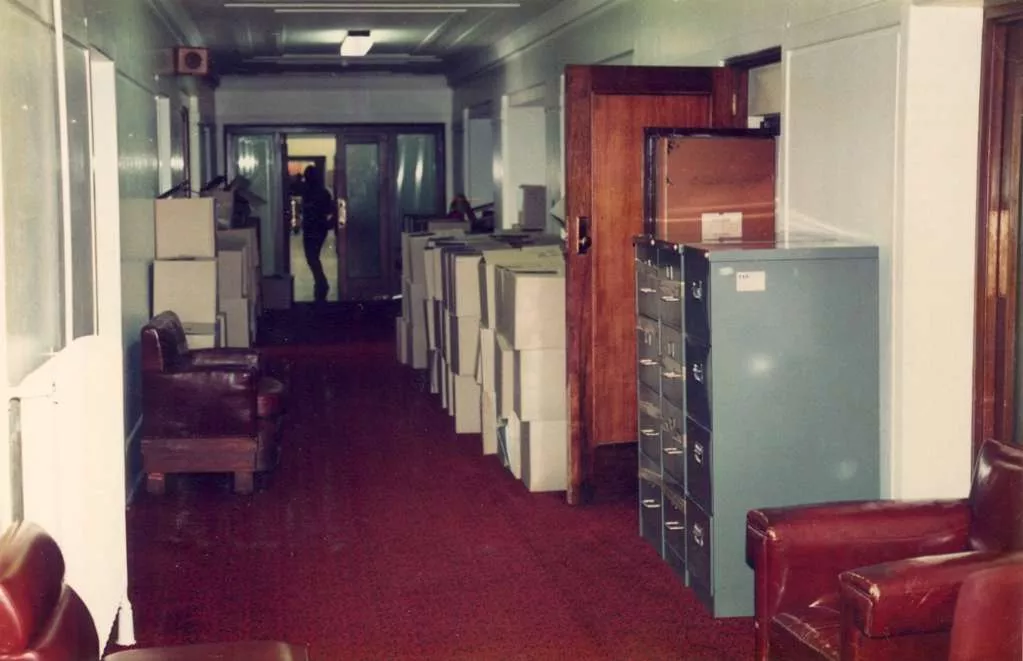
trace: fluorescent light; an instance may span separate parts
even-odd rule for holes
[[[358,57],[365,56],[369,51],[373,44],[373,39],[369,30],[353,30],[348,32],[342,40],[340,48],[340,55],[348,57]]]
[[[296,2],[292,3],[278,2],[225,2],[223,7],[237,9],[251,9],[255,8],[272,9],[308,9],[331,10],[354,10],[377,11],[400,10],[416,11],[420,9],[439,10],[496,9],[519,8],[522,2],[391,2],[381,3],[359,2]]]
[[[365,13],[383,14],[388,13],[412,13],[435,14],[443,13],[448,14],[466,13],[467,9],[443,9],[433,8],[403,9],[388,8],[384,9],[346,8],[276,8],[273,13],[282,14],[338,13],[354,14]]]

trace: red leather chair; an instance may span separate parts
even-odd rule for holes
[[[33,524],[19,523],[10,527],[0,540],[0,661],[99,661],[100,644],[94,623],[85,605],[73,589],[64,582],[64,561],[57,543],[39,527]],[[308,652],[304,647],[278,642],[245,641],[240,642],[129,650],[105,656],[102,661],[308,661]]]
[[[980,570],[968,576],[964,581],[958,595],[952,625],[949,661],[1020,661],[1023,657],[1023,554],[1015,554],[1010,562],[993,568]]]
[[[141,330],[143,423],[141,448],[148,492],[161,495],[165,489],[165,477],[167,473],[233,472],[235,492],[248,494],[253,490],[253,473],[268,470],[275,465],[278,455],[278,435],[283,408],[284,386],[280,381],[268,376],[258,350],[229,348],[190,350],[179,318],[172,312],[163,312],[152,319]]]
[[[964,578],[974,571],[1004,562],[1008,551],[1023,550],[1023,449],[990,440],[982,446],[975,468],[971,493],[967,499],[930,502],[852,502],[753,510],[747,516],[747,562],[754,570],[756,660],[865,660],[930,661],[947,658],[955,600]]]

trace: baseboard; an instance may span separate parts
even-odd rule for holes
[[[140,416],[125,440],[125,464],[126,470],[131,470],[132,466],[131,458],[133,449],[138,443],[142,427],[142,416]],[[134,475],[129,477],[130,481],[130,485],[127,490],[126,505],[130,506],[133,502],[141,484],[142,480],[142,470],[137,470]]]

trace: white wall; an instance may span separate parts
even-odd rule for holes
[[[979,7],[911,6],[908,0],[686,0],[623,0],[619,2],[567,0],[537,23],[504,38],[453,78],[455,111],[545,84],[547,108],[558,107],[557,80],[566,64],[627,60],[638,65],[719,65],[725,58],[780,45],[785,53],[780,231],[814,227],[864,238],[880,245],[882,297],[881,323],[882,493],[899,497],[962,496],[968,487],[970,471],[974,253],[981,19]]]
[[[520,186],[529,184],[542,186],[546,184],[546,120],[543,106],[507,106],[502,110],[501,127],[501,188],[495,196],[495,202],[499,200],[496,219],[499,227],[510,228],[517,223],[520,209]]]
[[[442,76],[379,76],[367,75],[321,76],[310,75],[282,77],[225,77],[216,91],[216,114],[220,136],[218,140],[219,162],[223,163],[223,126],[228,125],[272,125],[386,123],[423,123],[444,124],[446,128],[446,168],[449,173],[452,168],[452,117],[451,90]],[[448,198],[452,187],[451,177],[448,177]]]
[[[148,2],[125,3],[118,0],[0,0],[0,37],[9,56],[0,73],[0,119],[0,158],[4,165],[1,178],[4,295],[0,305],[0,350],[5,385],[14,385],[66,343],[69,334],[89,332],[91,311],[82,297],[94,293],[79,282],[89,277],[91,254],[88,229],[90,146],[81,122],[87,122],[89,108],[86,54],[98,50],[116,64],[122,239],[122,281],[126,430],[132,430],[140,417],[138,331],[149,316],[149,271],[152,258],[152,197],[157,193],[156,94],[165,94],[176,109],[187,103],[188,95],[210,96],[194,82],[163,77],[172,47],[185,42],[184,36],[173,33]],[[180,178],[184,170],[180,133],[172,148],[175,177]],[[4,499],[9,492],[6,470],[0,470],[0,493]],[[9,512],[7,501],[0,503],[0,519]],[[70,229],[62,226],[63,215],[70,218]]]

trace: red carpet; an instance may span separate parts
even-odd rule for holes
[[[279,325],[272,354],[290,364],[292,393],[281,465],[252,497],[233,496],[226,475],[171,479],[167,497],[138,496],[128,515],[131,592],[139,645],[258,638],[307,643],[318,661],[405,659],[527,660],[536,659],[684,659],[723,661],[752,657],[751,620],[713,620],[639,536],[635,501],[572,509],[559,494],[532,495],[491,457],[482,457],[478,436],[458,436],[436,398],[418,390],[412,371],[394,361],[390,328],[381,330],[383,315],[338,324],[336,318],[317,332],[346,337],[346,344],[298,344],[287,339],[295,334]]]

